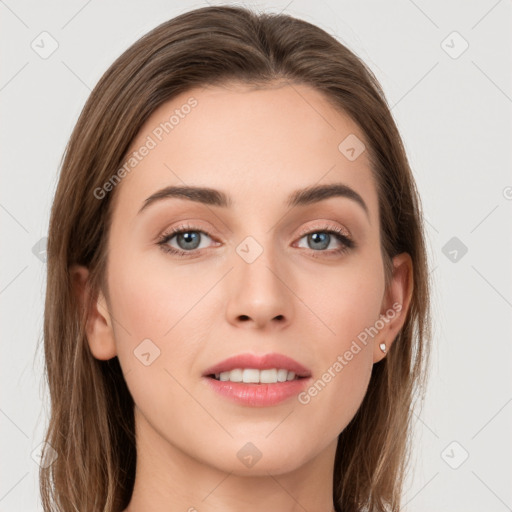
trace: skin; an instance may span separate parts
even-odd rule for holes
[[[199,103],[119,184],[109,241],[108,294],[101,291],[88,319],[87,336],[92,354],[101,361],[117,356],[136,406],[137,470],[132,500],[125,512],[159,511],[221,511],[300,510],[331,511],[333,469],[337,438],[357,411],[366,392],[373,364],[385,357],[378,344],[390,345],[404,323],[412,290],[412,263],[408,254],[395,256],[392,282],[386,291],[380,244],[377,188],[373,180],[366,152],[351,162],[337,148],[350,133],[364,141],[364,134],[351,119],[334,110],[319,92],[305,85],[280,84],[255,91],[236,84],[221,87],[196,88],[177,96],[154,111],[132,144],[130,152],[139,148],[154,129],[193,96]],[[311,370],[313,383],[347,351],[359,333],[373,324],[397,302],[402,308],[358,353],[308,404],[300,404],[296,396],[272,407],[240,406],[208,389],[201,375],[206,368],[234,354],[278,352],[290,356]],[[220,189],[233,197],[233,206],[228,209],[177,198],[160,200],[137,215],[146,198],[165,186],[186,184]],[[308,206],[285,207],[285,198],[297,188],[341,182],[355,190],[367,204],[369,215],[352,199],[337,196]],[[206,232],[193,258],[164,253],[156,240],[161,233],[186,222]],[[340,227],[358,244],[340,255],[332,252],[343,245],[332,235],[328,247],[320,249],[299,231],[324,232],[326,228]],[[241,258],[235,248],[250,235],[264,250],[252,264]],[[133,352],[147,337],[160,349],[160,356],[146,367]],[[249,441],[263,454],[255,465],[246,468],[236,454]],[[79,286],[87,285],[88,269],[75,265],[71,270]],[[166,244],[187,250],[185,241],[176,236]]]

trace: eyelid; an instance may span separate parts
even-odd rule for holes
[[[157,235],[156,239],[159,240],[167,236],[171,236],[177,232],[187,231],[194,231],[203,233],[211,238],[216,238],[210,233],[216,230],[211,226],[202,227],[195,221],[184,220],[182,221],[177,221],[177,224],[166,228]]]
[[[319,222],[323,224],[315,224],[301,229],[298,236],[302,237],[313,232],[320,231],[328,230],[332,229],[332,230],[344,235],[347,239],[354,240],[349,230],[343,227],[341,227],[336,224],[331,224],[332,221],[325,220],[321,220],[316,222]]]
[[[353,238],[349,230],[336,224],[331,224],[332,221],[326,220],[319,220],[318,222],[323,224],[316,224],[303,227],[296,236],[300,238],[313,232],[324,230],[324,231],[332,229],[334,231],[343,235],[349,240],[353,241]],[[203,228],[197,225],[192,224],[190,221],[183,221],[185,223],[165,229],[157,238],[157,240],[161,240],[165,238],[187,230],[199,232],[215,240],[215,237],[207,230],[210,228]]]

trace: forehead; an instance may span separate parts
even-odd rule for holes
[[[194,88],[173,98],[156,109],[145,123],[132,143],[125,162],[132,164],[116,191],[124,215],[135,216],[145,199],[157,190],[170,185],[184,185],[205,186],[227,191],[232,198],[235,207],[250,203],[261,208],[262,202],[283,201],[293,190],[321,183],[345,183],[363,196],[373,217],[377,200],[367,152],[363,150],[355,159],[347,159],[346,146],[354,146],[359,153],[366,144],[364,134],[351,118],[335,109],[320,92],[306,85],[284,84],[258,89],[236,84]]]

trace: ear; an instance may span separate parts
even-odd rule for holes
[[[102,360],[109,360],[117,355],[111,317],[106,299],[100,289],[87,314],[86,331],[87,339],[91,352],[95,358]],[[74,293],[81,309],[88,307],[88,298],[92,292],[89,281],[89,271],[85,266],[79,265],[72,265],[69,270]]]
[[[384,297],[382,304],[379,324],[384,324],[374,339],[374,353],[373,362],[375,363],[383,359],[386,355],[396,337],[405,323],[411,300],[413,288],[413,270],[412,259],[408,253],[401,253],[393,258],[393,274],[389,285]],[[385,344],[385,353],[381,349],[381,343]]]

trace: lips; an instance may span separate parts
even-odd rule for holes
[[[207,369],[202,373],[203,377],[212,377],[218,374],[239,368],[244,369],[256,369],[260,370],[273,369],[285,369],[291,372],[294,372],[296,376],[303,378],[312,376],[310,370],[295,360],[282,354],[277,353],[273,353],[261,355],[247,353],[236,355],[224,360]]]

